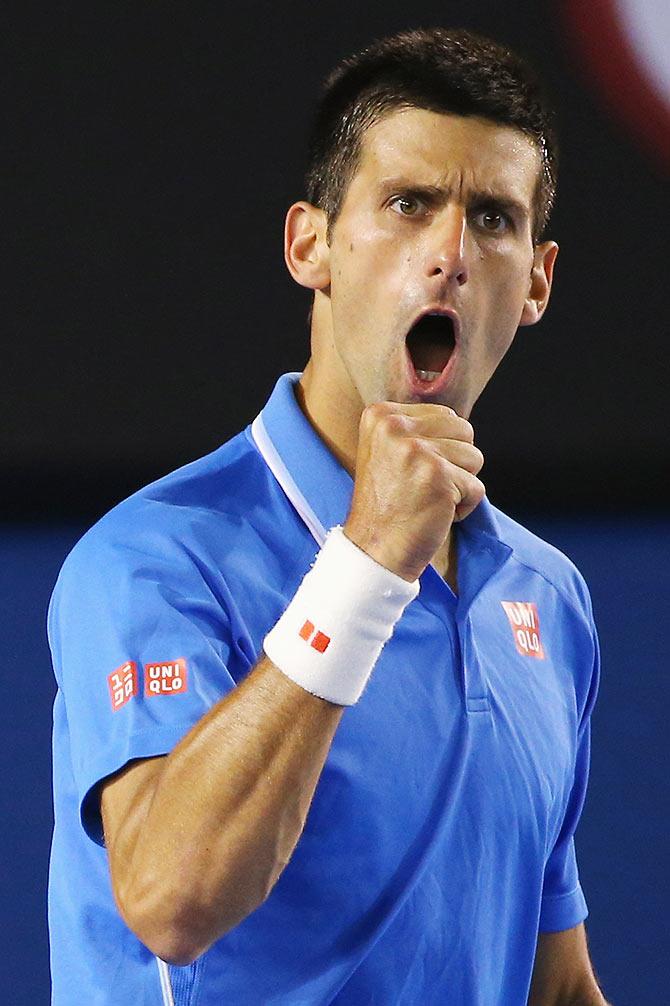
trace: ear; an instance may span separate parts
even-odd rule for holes
[[[284,256],[287,267],[294,280],[302,286],[315,290],[323,289],[330,284],[330,250],[326,240],[327,221],[325,212],[305,201],[300,201],[290,206],[286,217],[284,235]]]
[[[530,275],[529,289],[523,308],[519,325],[532,325],[538,322],[545,312],[551,292],[554,266],[559,248],[556,242],[548,241],[537,245],[534,250],[534,260]]]

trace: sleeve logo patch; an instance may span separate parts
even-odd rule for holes
[[[145,696],[171,695],[180,694],[186,692],[188,683],[187,672],[187,667],[185,659],[181,658],[170,662],[152,663],[145,664]]]
[[[536,604],[532,602],[510,601],[501,602],[509,621],[517,651],[522,655],[541,659],[545,656],[540,637],[540,625],[538,609]]]
[[[109,674],[107,678],[113,711],[120,709],[138,692],[138,677],[137,666],[134,661],[128,661]]]

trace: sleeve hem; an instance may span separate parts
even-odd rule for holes
[[[80,822],[86,834],[97,844],[104,847],[104,840],[99,805],[97,799],[97,788],[104,779],[120,770],[130,761],[169,754],[173,748],[193,726],[195,722],[187,722],[182,724],[166,726],[160,729],[152,728],[138,731],[123,738],[123,746],[109,746],[95,757],[87,764],[85,774],[79,789],[81,794],[80,805]]]
[[[555,932],[573,928],[588,917],[588,907],[581,886],[577,885],[572,891],[563,894],[553,895],[546,895],[542,898],[539,925],[539,932]]]

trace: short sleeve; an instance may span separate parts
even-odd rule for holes
[[[591,713],[596,700],[599,682],[600,666],[598,641],[595,629],[592,624],[593,654],[592,670],[586,703],[579,723],[575,764],[574,781],[560,831],[545,867],[539,926],[539,932],[554,932],[572,928],[584,920],[588,915],[587,903],[580,883],[576,857],[574,837],[584,804],[587,789],[590,760]]]
[[[63,566],[51,600],[47,624],[55,671],[64,704],[72,769],[79,799],[82,826],[94,841],[103,844],[97,785],[130,761],[168,753],[188,731],[216,702],[230,692],[236,683],[229,670],[232,647],[231,623],[216,581],[180,542],[155,530],[112,538],[92,530],[75,548]]]

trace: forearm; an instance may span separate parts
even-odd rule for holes
[[[557,998],[556,993],[550,993],[529,998],[528,1002],[528,1006],[613,1006],[604,997],[602,993],[596,986],[585,992],[573,994],[561,995]]]
[[[566,1001],[565,1006],[612,1006],[612,1004],[608,1003],[599,989],[595,988],[593,990],[576,998],[572,998],[568,1001]]]
[[[594,977],[584,989],[570,993],[562,994],[557,998],[555,994],[542,999],[535,1000],[538,1006],[613,1006],[604,997],[598,986]],[[534,1001],[529,999],[529,1006],[533,1006]]]
[[[116,897],[138,936],[161,956],[181,963],[194,958],[262,903],[289,860],[302,831],[320,773],[344,709],[302,689],[264,657],[242,683],[204,717],[167,756],[150,799],[119,835],[124,848],[115,848],[115,858],[130,864]]]

